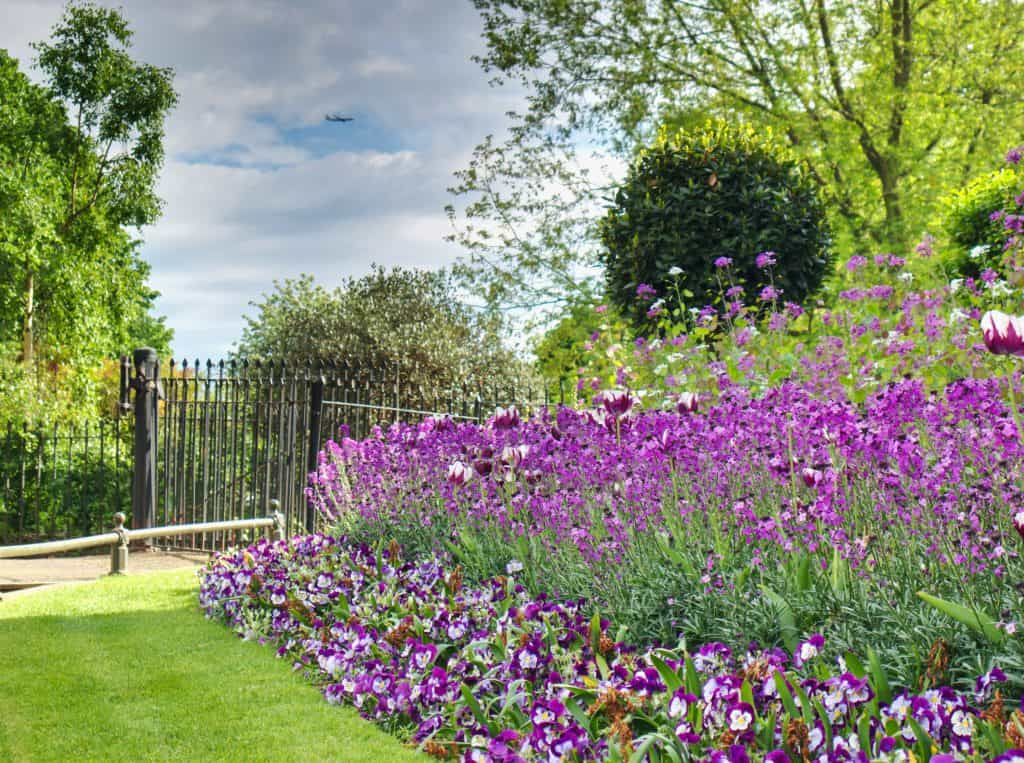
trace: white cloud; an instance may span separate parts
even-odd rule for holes
[[[273,280],[310,272],[326,285],[366,272],[370,264],[435,267],[451,263],[460,252],[442,239],[449,227],[443,211],[453,171],[464,167],[473,146],[487,134],[503,130],[507,110],[523,107],[516,90],[493,90],[470,56],[482,50],[480,20],[466,0],[312,0],[301,5],[283,0],[121,0],[135,35],[133,56],[151,64],[174,67],[181,102],[167,123],[167,161],[158,187],[166,202],[164,218],[145,232],[144,256],[152,263],[152,285],[163,293],[157,305],[177,332],[176,348],[191,355],[220,355],[237,339],[248,303],[271,289]],[[61,13],[62,0],[5,0],[0,43],[28,65],[31,41],[45,39]],[[350,113],[357,121],[323,130],[324,113]]]

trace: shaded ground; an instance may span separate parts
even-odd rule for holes
[[[110,572],[110,556],[108,552],[102,554],[79,556],[60,555],[51,557],[24,559],[0,559],[0,600],[11,598],[26,590],[32,590],[39,586],[100,579]],[[127,573],[131,575],[185,568],[199,568],[207,562],[210,555],[205,553],[174,551],[141,551],[129,553]]]

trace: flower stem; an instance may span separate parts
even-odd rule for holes
[[[1024,448],[1024,427],[1022,427],[1021,418],[1016,399],[1014,384],[1014,375],[1012,369],[1008,375],[1008,387],[1011,411],[1015,424],[1019,441]]]

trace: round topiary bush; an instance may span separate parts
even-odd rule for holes
[[[952,245],[949,254],[942,262],[949,276],[964,277],[977,277],[986,268],[1001,269],[1006,242],[1013,232],[1007,229],[1004,217],[994,213],[1003,211],[1020,214],[1021,208],[1016,199],[1024,197],[1024,181],[1011,166],[974,178],[963,187],[952,192],[942,201],[945,211],[943,225]]]
[[[648,318],[650,286],[671,310],[681,298],[689,308],[723,304],[722,270],[728,260],[730,281],[743,286],[747,303],[756,303],[764,288],[771,285],[784,301],[803,304],[820,286],[831,265],[830,233],[816,183],[807,170],[782,146],[750,127],[714,122],[695,132],[661,133],[655,143],[639,155],[601,225],[608,297],[639,326]],[[758,254],[771,251],[775,257],[758,260]]]

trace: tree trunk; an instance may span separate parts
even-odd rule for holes
[[[22,361],[27,366],[32,365],[34,361],[34,330],[33,326],[34,312],[34,273],[28,268],[25,283],[25,308],[23,332],[23,342]]]

